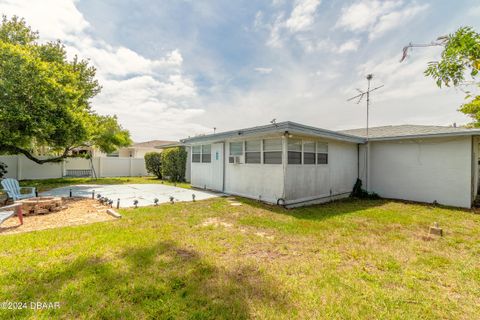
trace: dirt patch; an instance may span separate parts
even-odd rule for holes
[[[226,222],[223,221],[217,218],[209,218],[202,222],[201,226],[205,227],[210,226],[218,227],[221,226],[228,228],[230,228],[234,225],[233,224]]]
[[[19,233],[67,226],[87,224],[90,223],[114,220],[116,219],[105,212],[107,207],[99,204],[97,201],[83,198],[64,198],[63,202],[67,207],[67,209],[42,215],[24,216],[23,220],[24,224],[20,225],[18,218],[15,216],[10,218],[0,225],[0,234],[6,234]]]

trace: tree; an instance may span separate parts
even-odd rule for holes
[[[10,21],[4,15],[0,27],[0,153],[23,154],[35,163],[58,162],[69,156],[71,150],[78,147],[98,147],[102,152],[110,153],[121,147],[131,145],[130,133],[119,125],[116,116],[99,115],[91,109],[91,99],[100,92],[101,87],[95,77],[96,69],[85,60],[80,60],[76,55],[72,60],[68,59],[64,45],[59,41],[43,43],[38,42],[38,33],[31,30],[22,19],[14,16]],[[41,159],[36,156],[34,151],[42,147],[50,150],[51,156],[46,159]]]
[[[468,115],[475,121],[469,125],[476,127],[480,127],[480,96],[473,93],[469,90],[464,90],[465,87],[480,87],[480,83],[477,78],[480,68],[480,34],[470,27],[461,27],[454,33],[447,36],[439,37],[436,42],[424,45],[410,45],[404,48],[404,54],[401,61],[405,59],[407,51],[410,47],[443,46],[440,61],[436,61],[430,62],[424,73],[425,75],[433,78],[436,82],[437,86],[442,87],[442,85],[449,87],[451,86],[458,87],[464,91],[466,95],[466,102],[460,106],[459,111]]]
[[[175,148],[170,148],[165,150],[161,153],[162,171],[162,175],[169,178],[169,180],[177,182],[184,181],[185,179],[186,163],[187,157],[187,153],[184,148],[177,147]]]
[[[154,175],[159,179],[162,179],[162,170],[161,153],[157,152],[149,152],[145,154],[144,158],[147,171],[148,172]]]

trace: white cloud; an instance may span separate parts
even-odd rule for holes
[[[183,58],[179,50],[175,49],[156,59],[149,59],[125,46],[113,46],[106,42],[91,35],[91,27],[77,8],[73,0],[20,1],[16,0],[0,0],[0,11],[8,16],[17,15],[25,18],[27,23],[34,29],[39,31],[42,40],[50,40],[61,39],[65,44],[69,56],[76,54],[81,58],[90,60],[97,69],[97,76],[103,88],[101,93],[92,101],[93,108],[101,114],[116,114],[121,124],[130,131],[134,140],[159,139],[177,139],[206,128],[192,123],[192,117],[202,114],[204,110],[195,108],[197,96],[196,84],[182,70]]]
[[[267,45],[274,47],[281,47],[283,43],[283,38],[294,35],[297,33],[308,31],[314,23],[316,10],[320,4],[320,0],[297,0],[293,9],[289,17],[285,19],[285,13],[281,12],[277,14],[273,23],[269,26],[270,32],[270,36]],[[255,19],[254,25],[257,29],[262,17],[258,12]]]
[[[284,13],[280,13],[275,19],[273,23],[269,26],[270,30],[270,34],[269,38],[267,42],[267,45],[273,47],[281,47],[282,43],[281,34],[284,27]]]
[[[403,3],[399,1],[360,0],[346,7],[342,8],[342,12],[341,16],[337,22],[336,26],[352,31],[362,31],[367,30],[375,24],[379,17],[391,11]]]
[[[27,22],[33,29],[37,29],[42,31],[40,35],[44,40],[53,40],[58,39],[67,40],[74,39],[75,36],[85,31],[89,26],[89,24],[75,6],[75,1],[55,0],[29,1],[13,0],[2,0],[0,3],[1,13],[10,16],[16,15],[25,18]]]
[[[328,39],[322,39],[318,40],[300,36],[296,38],[305,51],[310,53],[319,52],[330,52],[340,54],[357,51],[361,43],[360,39],[353,38],[346,41],[339,45],[335,44],[332,40]]]
[[[409,6],[405,9],[392,12],[384,15],[379,18],[378,23],[374,26],[369,35],[369,39],[374,39],[379,37],[388,31],[400,26],[415,16],[419,13],[427,9],[429,7],[428,3],[423,5],[415,5]]]
[[[262,67],[261,67],[254,68],[255,71],[261,74],[269,74],[274,70],[271,68]]]
[[[311,27],[314,21],[314,16],[317,8],[320,4],[320,0],[297,0],[294,8],[290,16],[285,23],[286,27],[292,32],[297,32],[306,30]]]
[[[395,0],[390,1],[368,0],[360,0],[352,4],[343,8],[340,17],[335,26],[337,28],[342,28],[349,31],[360,32],[368,32],[370,40],[376,39],[388,31],[400,26],[430,6],[427,4],[421,5],[414,3],[409,3],[405,4],[403,1]]]
[[[352,39],[350,40],[349,40],[340,45],[336,50],[339,53],[343,53],[351,51],[357,51],[360,45],[360,40],[358,39]]]

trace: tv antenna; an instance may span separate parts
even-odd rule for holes
[[[383,85],[379,86],[372,89],[370,89],[371,85],[371,81],[373,78],[373,74],[367,74],[366,78],[368,82],[367,89],[366,91],[363,91],[357,88],[356,90],[360,92],[359,94],[355,96],[348,99],[347,100],[347,101],[351,101],[355,99],[357,99],[357,104],[361,104],[360,103],[366,95],[366,106],[367,110],[366,125],[366,138],[368,143],[369,133],[369,113],[370,97],[370,93],[374,91],[383,87],[385,86]]]
[[[378,86],[372,89],[371,89],[371,81],[373,78],[373,74],[367,74],[366,78],[368,82],[366,91],[363,91],[357,88],[356,90],[360,92],[359,94],[346,100],[351,101],[357,99],[356,104],[360,104],[364,97],[366,97],[366,137],[365,158],[365,180],[366,190],[369,191],[368,178],[368,171],[369,166],[368,162],[369,156],[369,115],[370,97],[370,93],[383,87],[385,85]]]

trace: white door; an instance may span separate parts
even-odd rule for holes
[[[212,157],[211,161],[212,165],[212,185],[210,188],[217,191],[223,191],[223,172],[224,168],[223,149],[223,143],[212,144]]]

